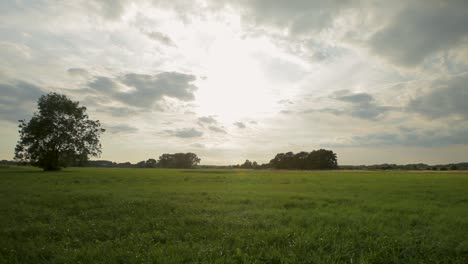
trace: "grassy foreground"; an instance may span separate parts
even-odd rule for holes
[[[221,170],[194,170],[70,168],[60,172],[45,173],[32,168],[0,168],[0,263],[258,263],[468,263],[468,172],[348,172],[342,171],[306,172]]]

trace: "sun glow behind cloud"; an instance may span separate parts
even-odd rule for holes
[[[280,56],[288,56],[264,37],[253,38],[246,36],[243,32],[239,14],[228,12],[223,13],[223,16],[208,14],[202,17],[196,17],[191,19],[190,23],[186,23],[170,13],[150,9],[141,12],[148,16],[144,23],[147,32],[153,27],[161,31],[174,41],[176,47],[166,47],[164,56],[173,56],[163,63],[162,67],[168,70],[178,70],[187,71],[198,76],[196,83],[198,89],[194,103],[198,106],[194,111],[200,115],[216,115],[221,122],[232,122],[249,117],[261,117],[275,112],[276,101],[289,92],[281,92],[274,82],[270,81],[268,76],[262,68],[262,62],[260,57],[271,56],[272,58]]]
[[[260,66],[260,62],[255,57],[255,53],[260,51],[263,43],[260,41],[244,40],[235,35],[229,35],[225,34],[220,36],[214,42],[209,52],[205,65],[206,73],[206,79],[200,82],[200,91],[197,95],[197,102],[200,106],[199,110],[202,115],[215,114],[225,121],[234,121],[238,119],[249,117],[259,117],[269,112],[274,111],[275,99],[272,87],[273,85],[269,83]]]

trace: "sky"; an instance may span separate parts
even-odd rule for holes
[[[106,130],[102,138],[102,159],[134,162],[159,157],[162,153],[194,152],[202,159],[201,164],[225,165],[242,163],[246,158],[261,163],[268,162],[276,153],[306,151],[322,148],[331,149],[337,153],[339,164],[416,163],[421,162],[432,164],[468,161],[468,1],[416,0],[412,1],[342,0],[319,1],[313,0],[153,0],[141,1],[119,0],[78,0],[74,1],[44,0],[8,0],[0,2],[0,159],[12,159],[18,136],[18,119],[29,119],[36,109],[37,98],[49,92],[62,93],[86,106],[90,118],[100,120]]]

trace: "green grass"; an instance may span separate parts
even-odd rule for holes
[[[468,263],[468,172],[357,172],[335,171],[297,172],[271,171],[127,169],[69,168],[63,171],[46,173],[30,168],[0,168],[0,262],[5,263],[251,263]]]

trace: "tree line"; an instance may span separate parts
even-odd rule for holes
[[[468,162],[464,162],[462,163],[454,163],[444,164],[430,165],[422,163],[412,164],[406,164],[402,165],[396,164],[391,164],[383,163],[385,164],[365,165],[344,165],[340,166],[340,169],[353,170],[431,170],[436,171],[459,170],[468,170]]]
[[[156,160],[152,158],[145,161],[141,161],[136,164],[136,167],[145,168],[194,168],[200,163],[201,159],[194,153],[187,153],[163,154]]]
[[[157,160],[153,158],[149,158],[148,160],[143,160],[134,164],[130,163],[131,162],[118,163],[106,160],[91,160],[87,162],[84,166],[93,167],[111,167],[134,168],[194,168],[200,163],[201,159],[194,153],[188,153],[162,154]]]
[[[303,170],[326,169],[334,169],[338,168],[337,155],[331,150],[320,149],[309,152],[304,152],[304,151],[294,154],[293,152],[281,153],[277,154],[270,162],[271,166],[276,169],[296,169]]]
[[[334,169],[338,168],[337,156],[332,150],[320,149],[309,152],[302,151],[296,154],[292,152],[283,153],[279,153],[268,163],[259,165],[258,163],[254,161],[246,160],[243,164],[239,165],[235,165],[231,167],[237,168],[254,169],[264,169],[268,168],[277,169],[304,170]]]

